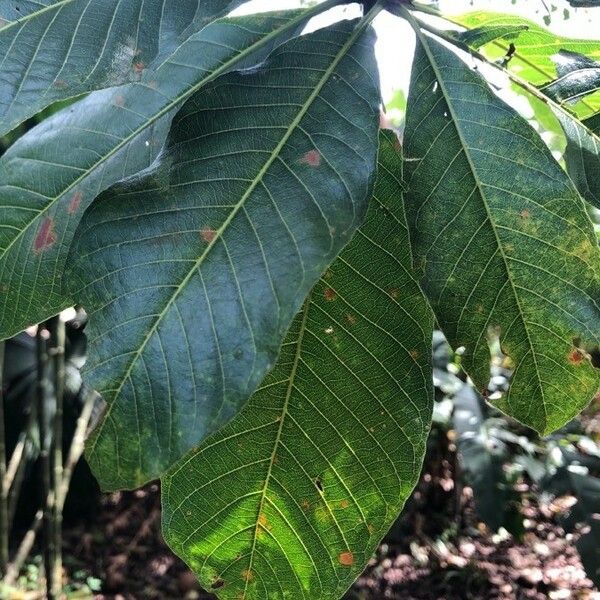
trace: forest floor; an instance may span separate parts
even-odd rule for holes
[[[445,514],[436,513],[437,519],[426,518],[419,510],[420,502],[413,500],[348,596],[348,600],[437,600],[582,599],[599,600],[600,596],[586,577],[575,547],[576,534],[567,534],[558,526],[556,516],[565,507],[555,503],[544,504],[536,499],[535,489],[521,508],[525,518],[526,532],[519,542],[507,534],[492,535],[474,519],[468,488],[461,489],[461,514],[453,514],[452,500],[458,493],[451,478],[425,472],[416,492],[427,504],[446,506]],[[160,512],[158,487],[154,485],[133,493],[117,493],[105,496],[93,522],[68,528],[65,539],[65,566],[68,573],[75,574],[80,580],[96,582],[99,591],[93,596],[75,595],[100,600],[153,600],[164,599],[209,600],[215,597],[201,592],[192,573],[166,547],[160,535]],[[79,586],[72,580],[73,590]]]

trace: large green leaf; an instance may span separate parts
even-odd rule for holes
[[[44,320],[72,303],[74,299],[61,288],[67,254],[74,231],[84,210],[98,194],[119,180],[149,166],[164,143],[173,111],[183,100],[222,73],[249,60],[285,36],[291,36],[320,8],[311,10],[280,12],[216,21],[191,37],[146,80],[118,88],[95,92],[85,99],[49,119],[20,139],[0,160],[0,290],[0,338],[10,337],[27,326]]]
[[[545,434],[563,424],[585,407],[599,388],[600,378],[588,355],[600,342],[600,261],[594,232],[579,194],[534,130],[511,108],[493,94],[478,73],[468,68],[451,50],[421,33],[415,59],[406,130],[406,153],[411,158],[410,191],[407,213],[418,263],[424,267],[424,285],[440,323],[453,347],[466,347],[463,364],[480,390],[485,390],[489,377],[489,340],[499,336],[502,349],[515,365],[510,389],[498,406],[515,418]]]
[[[44,0],[40,2],[5,2],[0,5],[0,136],[55,101],[76,96],[83,93],[142,79],[146,70],[151,70],[181,43],[189,36],[219,16],[225,15],[243,0],[189,0],[185,2],[165,2],[161,0]]]
[[[432,315],[412,272],[410,249],[402,202],[401,159],[395,134],[382,135],[378,184],[364,225],[316,286],[290,330],[277,365],[238,417],[179,463],[163,479],[163,532],[171,548],[195,570],[204,586],[224,599],[271,600],[338,600],[367,563],[384,533],[392,524],[418,480],[431,418],[432,400],[431,351]]]
[[[496,28],[527,25],[528,29],[520,33],[516,45],[516,50],[508,66],[510,70],[529,82],[538,85],[546,84],[556,78],[557,70],[553,57],[564,49],[584,55],[591,59],[600,60],[600,41],[562,37],[538,25],[519,16],[485,11],[476,11],[451,18],[452,22],[471,28],[486,26]],[[500,59],[508,52],[508,44],[497,40],[484,46],[483,51],[490,59]],[[600,93],[595,93],[578,106],[578,112],[584,117],[600,109]]]
[[[73,249],[75,282],[79,287],[77,298],[90,313],[90,359],[87,379],[108,401],[106,416],[89,441],[87,457],[104,488],[135,487],[155,477],[238,412],[273,365],[287,329],[316,280],[354,233],[364,216],[375,173],[379,97],[372,33],[349,21],[288,42],[258,69],[223,76],[191,98],[177,115],[165,150],[151,170],[110,189],[92,205],[79,226]]]

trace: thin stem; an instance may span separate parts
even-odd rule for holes
[[[53,571],[54,557],[54,542],[52,516],[54,500],[52,492],[51,453],[51,442],[49,432],[49,411],[51,399],[51,382],[49,378],[49,361],[47,343],[48,332],[45,325],[39,325],[36,337],[37,359],[37,393],[38,415],[40,442],[40,450],[42,497],[46,504],[43,509],[44,541],[44,562],[46,582],[46,592],[49,600],[56,600],[54,593],[54,575]]]
[[[52,439],[54,452],[53,459],[54,466],[53,491],[54,498],[53,515],[54,555],[53,562],[55,593],[59,597],[62,587],[62,509],[63,503],[60,498],[61,484],[63,476],[63,455],[62,451],[63,439],[63,406],[65,382],[65,353],[66,333],[65,324],[59,315],[50,320],[49,324],[50,334],[50,354],[53,366],[54,384],[54,394],[56,406],[53,424],[53,432]]]
[[[7,466],[6,457],[6,446],[5,414],[3,383],[5,343],[0,341],[0,489],[0,573],[5,574],[7,568],[9,557],[9,546],[8,542],[9,536],[8,505],[7,491],[3,483],[5,479]]]

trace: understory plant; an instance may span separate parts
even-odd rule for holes
[[[432,417],[433,393],[432,334],[437,322],[474,385],[498,409],[543,435],[558,430],[585,408],[600,388],[600,253],[592,219],[600,201],[600,41],[565,39],[521,18],[481,12],[446,19],[430,4],[400,0],[368,0],[360,17],[305,31],[312,18],[349,2],[329,0],[296,10],[228,16],[241,0],[0,0],[0,137],[56,102],[71,101],[14,142],[0,159],[0,338],[7,338],[76,304],[88,312],[88,358],[83,380],[103,396],[107,408],[86,443],[86,458],[104,490],[133,489],[159,477],[162,486],[163,532],[169,546],[193,568],[204,587],[224,599],[340,599],[401,511],[419,476]],[[416,40],[403,132],[380,128],[381,98],[372,21],[384,10],[411,24]],[[490,367],[500,357],[511,378],[507,389],[489,396]],[[536,115],[535,126],[510,105],[518,94],[528,99]],[[513,95],[498,87],[499,75]]]

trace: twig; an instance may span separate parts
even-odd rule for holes
[[[9,533],[8,510],[8,496],[3,483],[0,490],[0,572],[5,575],[9,558],[9,550],[8,541]],[[3,380],[5,343],[0,341],[0,483],[5,481],[7,465],[6,460],[6,432],[5,430]]]
[[[54,594],[60,596],[62,585],[62,507],[64,503],[60,499],[60,492],[63,476],[63,455],[62,451],[63,437],[63,406],[65,382],[65,351],[66,335],[65,324],[60,315],[53,318],[49,323],[50,337],[50,356],[52,360],[54,380],[54,394],[56,406],[53,424],[53,431],[52,440],[54,452],[53,457],[54,468],[53,491],[54,498],[52,519],[54,540],[53,545],[54,552],[53,561],[53,579],[55,587]]]
[[[53,511],[54,498],[52,493],[51,452],[51,441],[48,429],[51,392],[51,382],[49,378],[47,338],[48,333],[45,325],[40,325],[36,334],[37,366],[38,371],[37,380],[37,391],[38,417],[40,437],[40,459],[42,471],[42,498],[47,501],[43,511],[44,538],[44,562],[47,596],[49,600],[56,600],[54,593],[54,579],[53,574],[54,554],[54,539],[51,515]]]

